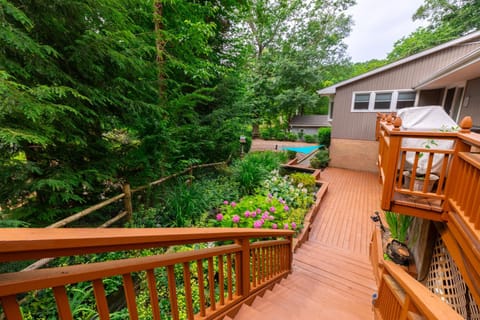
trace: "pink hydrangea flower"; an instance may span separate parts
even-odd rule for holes
[[[257,213],[258,212],[251,212],[250,215],[252,217],[256,217]]]
[[[232,222],[234,223],[238,223],[240,221],[240,217],[238,215],[234,215],[232,218]]]
[[[273,221],[275,219],[274,216],[272,216],[272,215],[267,218],[271,221]]]
[[[278,227],[279,226],[275,223],[272,224],[272,229],[277,229]]]
[[[268,212],[264,212],[262,216],[262,219],[267,219],[269,217],[269,213]]]
[[[220,213],[216,215],[216,220],[218,221],[222,221],[223,219],[223,214]]]
[[[284,229],[289,229],[289,227],[288,223],[285,223],[284,225]]]
[[[259,208],[257,208],[256,211],[257,214],[261,213],[263,211]]]
[[[292,222],[291,225],[292,229],[296,229],[297,226],[295,222]]]
[[[229,204],[233,207],[237,206],[236,205],[236,202],[233,201]]]
[[[269,208],[270,212],[273,212],[271,213],[275,212],[275,206],[274,208],[273,206]]]
[[[268,195],[268,199],[269,197],[270,199],[274,197],[273,196],[270,192]]]
[[[248,210],[246,211],[245,211],[244,215],[247,219],[250,215],[250,212]]]
[[[254,228],[261,228],[263,224],[264,223],[260,220],[258,220],[254,222]]]
[[[222,202],[226,205],[228,205],[230,203],[226,200],[225,200]]]
[[[284,209],[285,211],[289,211],[289,207],[286,205],[285,204]]]

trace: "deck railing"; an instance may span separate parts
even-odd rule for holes
[[[378,292],[378,298],[374,303],[375,318],[385,320],[428,319],[441,319],[458,320],[463,319],[461,316],[428,289],[409,275],[402,267],[390,261],[384,261],[384,269]]]
[[[383,185],[381,206],[384,210],[400,212],[438,221],[444,221],[448,219],[448,211],[454,211],[463,217],[474,230],[480,230],[480,213],[477,209],[480,204],[480,157],[477,150],[480,146],[480,135],[469,131],[472,125],[469,116],[462,121],[458,132],[422,132],[401,130],[401,118],[390,115],[379,119],[378,129],[379,149],[378,164],[380,175]],[[424,141],[423,147],[409,148],[405,142],[409,139]],[[443,148],[434,147],[441,141],[450,141],[449,147]],[[422,172],[422,177],[418,178],[420,158],[425,165]],[[437,171],[432,170],[434,161],[437,165]]]
[[[0,274],[0,295],[1,307],[7,319],[23,319],[21,309],[25,294],[34,290],[52,289],[57,309],[57,319],[73,319],[73,315],[70,287],[79,283],[90,283],[99,319],[110,319],[111,301],[105,290],[104,282],[119,275],[123,282],[123,295],[120,299],[127,308],[130,319],[139,319],[137,296],[141,290],[147,291],[148,300],[142,302],[143,307],[147,306],[152,319],[168,318],[177,319],[216,319],[235,312],[243,302],[250,300],[291,272],[293,230],[257,230],[222,228],[173,228],[164,229],[0,229],[0,262],[17,261],[50,257],[81,255],[93,253],[168,247],[176,245],[205,243],[205,248],[179,252],[116,260]],[[162,301],[157,293],[162,290],[168,293],[168,302]],[[177,290],[178,285],[182,285],[182,290]],[[165,304],[170,306],[165,312]]]

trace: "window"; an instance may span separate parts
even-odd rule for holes
[[[376,93],[375,95],[375,99],[374,110],[389,110],[390,108],[392,97],[392,93],[390,92],[388,93]]]
[[[353,95],[352,112],[361,112],[394,111],[398,109],[415,106],[416,92],[404,90],[400,91],[397,90],[393,91],[362,92],[354,92]]]
[[[355,94],[354,110],[368,110],[369,108],[369,104],[370,94],[368,93],[364,94]]]
[[[415,102],[416,94],[415,92],[399,92],[396,106],[396,109],[400,109],[414,106]]]

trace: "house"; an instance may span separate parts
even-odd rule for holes
[[[322,127],[330,127],[329,119],[328,115],[303,115],[301,116],[297,116],[293,117],[289,124],[291,132],[297,134],[302,132],[307,135],[318,135],[318,129]]]
[[[375,120],[377,112],[394,112],[405,107],[437,105],[442,106],[457,123],[467,114],[473,117],[474,131],[480,127],[480,34],[478,31],[400,60],[318,91],[320,95],[329,97],[330,101],[329,117],[332,123],[332,137],[330,150],[331,166],[357,170],[376,171],[376,157],[378,146],[375,140]]]

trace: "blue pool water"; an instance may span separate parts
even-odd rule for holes
[[[310,153],[315,150],[320,148],[324,146],[323,145],[320,145],[316,146],[312,146],[294,147],[282,147],[282,150],[288,150],[306,154]]]

